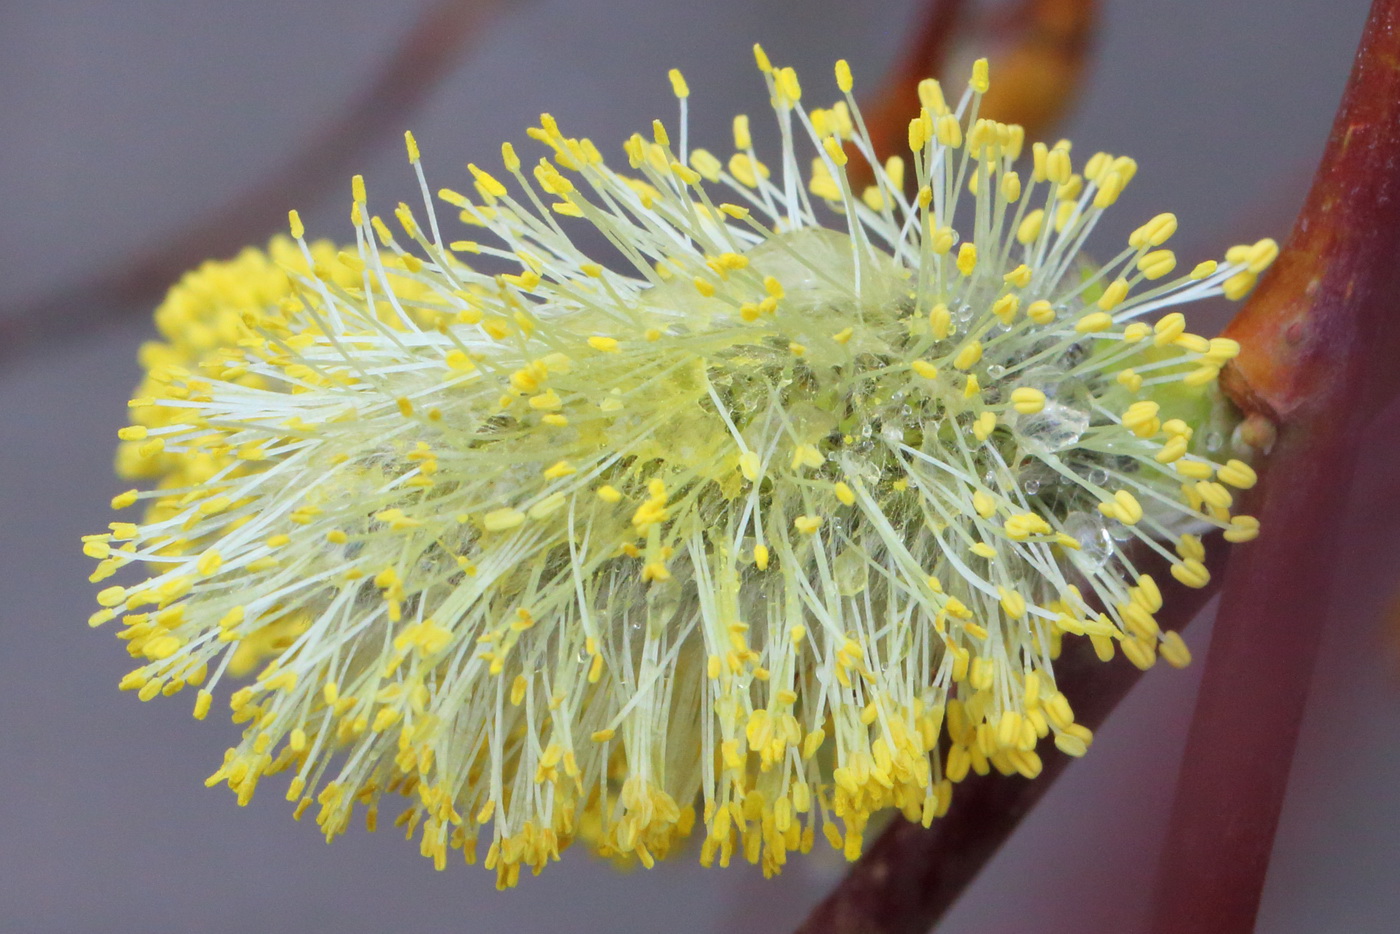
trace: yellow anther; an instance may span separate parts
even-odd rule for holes
[[[1173,344],[1194,353],[1203,355],[1209,351],[1210,345],[1209,340],[1200,335],[1184,333],[1174,340]]]
[[[288,215],[290,232],[294,239],[301,240],[305,234],[305,229],[303,223],[297,210],[291,210]]]
[[[1223,537],[1228,541],[1235,543],[1249,542],[1258,536],[1260,525],[1259,520],[1252,516],[1238,515],[1231,518],[1230,526],[1224,533]]]
[[[1219,375],[1220,367],[1213,365],[1205,365],[1189,372],[1180,378],[1184,385],[1191,387],[1203,386],[1215,380]]]
[[[983,353],[983,346],[980,341],[972,340],[963,346],[956,355],[953,362],[955,368],[965,371],[981,360]]]
[[[1134,525],[1143,517],[1142,507],[1132,493],[1122,489],[1114,494],[1113,499],[1099,504],[1100,511],[1107,516],[1114,518],[1126,525]]]
[[[821,525],[823,520],[819,517],[808,515],[802,515],[794,519],[793,526],[799,532],[806,535],[811,535],[817,532]]]
[[[991,518],[996,513],[996,507],[995,500],[986,492],[982,490],[978,490],[974,492],[972,499],[973,506],[978,515],[985,519]]]
[[[1024,415],[1031,415],[1042,411],[1046,402],[1046,397],[1043,391],[1032,387],[1019,387],[1012,391],[1010,398],[1012,405],[1016,411]]]
[[[1127,296],[1129,289],[1128,283],[1125,279],[1117,278],[1109,285],[1097,302],[1097,306],[1104,311],[1111,311],[1123,302]]]
[[[506,169],[513,174],[520,170],[521,162],[513,146],[510,142],[503,142],[501,145],[502,161]]]
[[[790,467],[794,470],[819,467],[827,460],[816,447],[810,444],[800,444],[794,450]]]
[[[1279,247],[1275,240],[1265,238],[1252,245],[1245,254],[1243,260],[1247,265],[1249,272],[1256,275],[1266,270],[1276,258],[1279,252]]]
[[[1236,357],[1240,352],[1241,348],[1238,342],[1228,338],[1217,338],[1210,339],[1208,348],[1205,354],[1205,361],[1214,364],[1221,364]]]
[[[1023,245],[1030,245],[1038,239],[1044,227],[1045,213],[1043,209],[1035,209],[1027,214],[1018,225],[1016,236],[1017,241]]]
[[[975,93],[982,94],[986,93],[990,87],[989,74],[989,64],[987,58],[979,58],[974,62],[969,82],[969,86]]]
[[[1122,424],[1140,437],[1146,438],[1151,437],[1160,431],[1161,426],[1158,414],[1160,407],[1155,401],[1138,401],[1129,406],[1122,416]]]
[[[1011,325],[1019,308],[1019,298],[1012,293],[999,298],[993,305],[992,312],[1004,325]]]
[[[921,153],[931,137],[928,133],[925,121],[919,117],[909,120],[907,134],[907,145],[912,153]]]
[[[1214,273],[1218,265],[1214,259],[1197,264],[1187,276],[1192,280],[1200,280],[1208,277]]]
[[[669,163],[672,172],[684,184],[693,186],[699,183],[702,177],[700,173],[675,160]]]
[[[506,507],[490,511],[482,517],[482,524],[487,531],[496,532],[509,530],[522,524],[526,517],[524,513],[512,508]]]
[[[728,167],[731,174],[742,184],[750,188],[757,188],[760,179],[766,179],[771,175],[766,165],[744,153],[735,153],[729,160]]]
[[[1018,541],[1024,541],[1035,535],[1051,535],[1054,531],[1047,521],[1042,517],[1034,513],[1021,513],[1012,516],[1005,521],[1004,530],[1011,539]]]
[[[978,442],[985,442],[995,429],[998,420],[994,412],[985,411],[975,419],[972,427],[974,436]]]
[[[1171,344],[1185,332],[1185,318],[1180,312],[1174,312],[1166,315],[1157,321],[1153,327],[1154,331],[1154,345],[1158,347],[1165,347]]]
[[[1210,573],[1201,561],[1196,559],[1186,559],[1179,563],[1173,563],[1170,570],[1172,576],[1184,585],[1196,589],[1204,588],[1210,581]]]
[[[823,147],[829,158],[839,167],[847,165],[847,157],[843,148],[838,140],[835,137],[829,136],[823,140]]]
[[[679,69],[673,68],[668,71],[668,77],[672,87],[673,93],[678,99],[683,99],[689,97],[689,89],[686,81]]]
[[[1092,203],[1093,207],[1100,210],[1106,209],[1115,203],[1126,185],[1126,181],[1122,175],[1113,171],[1109,171],[1102,178],[1099,189],[1095,193]]]
[[[951,314],[946,304],[938,303],[929,311],[928,318],[930,330],[935,339],[941,340],[948,337],[952,329],[952,319]]]
[[[1182,460],[1176,464],[1175,470],[1182,476],[1197,480],[1209,478],[1215,470],[1209,463],[1197,460]]]
[[[1023,263],[1003,276],[1003,281],[1017,288],[1024,288],[1029,285],[1033,275],[1032,269],[1027,265]]]
[[[1135,230],[1130,236],[1128,241],[1130,246],[1139,249],[1162,246],[1176,231],[1178,222],[1176,216],[1170,213],[1164,213],[1156,216]]]
[[[1249,465],[1237,459],[1232,459],[1217,470],[1217,475],[1222,482],[1240,489],[1251,489],[1257,482],[1257,474]]]
[[[1222,291],[1226,298],[1233,300],[1239,300],[1252,289],[1257,280],[1256,274],[1247,270],[1229,277],[1222,285]]]
[[[1039,325],[1046,325],[1052,323],[1056,317],[1054,309],[1048,300],[1041,299],[1031,303],[1026,310],[1027,317],[1033,322]]]
[[[844,482],[837,482],[834,486],[834,492],[838,500],[844,505],[851,506],[855,501],[855,495],[849,485]]]
[[[962,144],[962,128],[956,117],[951,114],[945,114],[935,119],[933,137],[942,145],[948,148],[959,148]]]
[[[507,189],[495,178],[474,164],[468,164],[468,168],[475,180],[478,187],[484,195],[495,198],[504,197],[507,193]]]
[[[201,575],[210,575],[216,572],[223,564],[223,557],[218,551],[211,549],[202,554],[197,563],[197,569]]]
[[[932,114],[940,115],[948,112],[949,110],[939,82],[932,78],[925,78],[918,83],[917,92],[922,106]]]
[[[1126,326],[1122,336],[1125,343],[1137,343],[1152,334],[1151,326],[1143,322],[1133,322]]]
[[[1161,278],[1174,270],[1177,263],[1175,254],[1170,250],[1163,249],[1150,252],[1139,258],[1136,265],[1139,271],[1149,280],[1155,280]]]
[[[839,59],[835,66],[835,75],[839,89],[844,93],[848,93],[852,90],[853,84],[853,78],[850,67],[845,59]]]
[[[1020,198],[1022,191],[1021,181],[1019,176],[1015,171],[1005,173],[1002,177],[1001,186],[1002,197],[1009,203],[1016,203]]]
[[[1185,455],[1188,449],[1189,443],[1186,437],[1178,435],[1172,437],[1162,445],[1162,449],[1153,457],[1157,462],[1165,464],[1175,462]]]
[[[576,473],[576,469],[569,464],[567,460],[560,460],[548,468],[543,471],[542,475],[548,479],[558,479]]]
[[[1207,505],[1221,509],[1227,509],[1233,502],[1233,497],[1223,484],[1203,480],[1197,482],[1194,487],[1196,495]]]
[[[1075,324],[1075,330],[1080,333],[1097,333],[1105,331],[1112,327],[1114,322],[1112,315],[1107,312],[1102,311],[1083,315]]]
[[[690,151],[689,158],[690,164],[701,177],[711,182],[719,181],[723,168],[722,163],[712,154],[707,150],[699,148]],[[734,205],[721,205],[720,210],[727,214],[731,213],[725,208],[734,208]]]
[[[770,556],[769,549],[764,545],[760,544],[755,546],[754,551],[754,562],[756,567],[760,570],[766,570],[769,564]]]
[[[1177,668],[1183,668],[1189,665],[1191,660],[1191,654],[1182,637],[1175,631],[1169,631],[1163,637],[1158,650],[1162,658],[1170,665]]]
[[[420,161],[420,151],[415,137],[412,131],[405,131],[404,137],[407,155],[410,163],[416,163]]]
[[[801,87],[795,70],[790,67],[785,67],[775,71],[775,84],[779,93],[779,103],[790,105],[797,103],[801,97]]]
[[[916,374],[923,378],[932,380],[936,378],[938,374],[938,370],[933,364],[921,359],[911,361],[910,367]]]

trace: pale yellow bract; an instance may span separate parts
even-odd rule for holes
[[[314,804],[327,837],[343,832],[357,803],[373,828],[381,802],[401,800],[400,822],[440,867],[453,847],[495,869],[504,886],[581,837],[605,854],[652,863],[696,828],[704,864],[742,856],[772,872],[821,834],[854,859],[871,815],[891,806],[926,824],[944,812],[968,772],[1039,773],[1041,739],[1077,757],[1092,741],[1056,684],[1054,661],[1066,636],[1087,637],[1103,659],[1186,664],[1186,645],[1155,623],[1162,595],[1124,546],[1159,552],[1186,586],[1206,584],[1202,532],[1248,541],[1259,523],[1232,511],[1232,490],[1254,484],[1253,470],[1201,438],[1215,376],[1239,346],[1187,333],[1181,314],[1134,321],[1191,299],[1244,293],[1277,251],[1267,240],[1171,279],[1173,215],[1151,218],[1106,265],[1082,259],[1084,240],[1136,171],[1132,159],[1096,153],[1075,172],[1068,143],[1035,144],[1021,169],[1022,129],[977,118],[989,75],[983,61],[954,108],[934,81],[922,84],[907,157],[876,161],[841,62],[836,105],[808,111],[797,75],[757,53],[782,138],[776,168],[764,164],[742,117],[728,160],[688,146],[686,81],[673,71],[681,124],[625,141],[630,174],[613,171],[590,140],[566,137],[548,115],[529,133],[550,151],[527,171],[513,146],[503,146],[504,182],[474,164],[475,196],[440,192],[478,237],[444,237],[423,181],[427,223],[400,204],[397,235],[369,209],[363,180],[353,180],[354,247],[308,244],[294,212],[291,239],[191,273],[166,299],[117,459],[120,472],[155,484],[117,496],[114,507],[145,504],[145,518],[85,539],[99,580],[137,564],[150,576],[100,591],[93,626],[118,616],[137,667],[121,683],[145,699],[197,685],[199,718],[223,685],[245,734],[213,776],[247,802],[264,776],[286,771],[297,815]],[[606,259],[585,255],[570,234],[591,226],[613,246]],[[874,184],[854,192],[847,160],[870,162]]]

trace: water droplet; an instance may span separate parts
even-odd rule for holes
[[[1046,401],[1041,411],[1030,415],[1016,415],[1013,426],[1022,443],[1032,450],[1059,451],[1074,446],[1089,428],[1092,398],[1084,382],[1067,376],[1057,367],[1040,367],[1030,371],[1018,382],[1023,386],[1040,389],[1045,395]]]
[[[1222,449],[1224,442],[1224,437],[1221,431],[1215,430],[1211,430],[1207,434],[1204,440],[1205,447],[1208,452],[1215,453]]]
[[[1060,479],[1060,475],[1051,467],[1039,459],[1029,458],[1016,467],[1017,479],[1022,490],[1029,495],[1034,495],[1051,492]]]
[[[869,570],[865,557],[854,548],[846,548],[833,560],[833,576],[839,592],[844,596],[855,596],[862,592],[868,584]]]
[[[1074,511],[1066,517],[1063,524],[1063,530],[1080,544],[1080,550],[1068,550],[1067,552],[1075,566],[1085,573],[1092,573],[1102,568],[1108,561],[1113,552],[1113,543],[1106,522],[1100,517],[1094,514],[1082,511]]]
[[[986,367],[986,375],[993,379],[998,379],[1004,375],[1006,371],[1005,365],[997,364],[992,364]]]

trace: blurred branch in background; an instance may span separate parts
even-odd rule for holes
[[[910,114],[915,112],[918,82],[926,78],[965,73],[973,58],[988,57],[996,79],[983,102],[983,114],[999,121],[1024,125],[1028,141],[1044,138],[1073,106],[1082,83],[1098,17],[1098,0],[1011,0],[985,12],[974,11],[965,0],[929,0],[919,28],[872,100],[861,104],[875,151],[883,158],[905,152]]]
[[[1249,418],[1243,427],[1264,443],[1277,434],[1251,508],[1268,532],[1231,562],[1178,783],[1156,897],[1153,931],[1251,930],[1257,913],[1324,622],[1328,617],[1340,524],[1366,426],[1400,390],[1400,319],[1394,312],[1400,286],[1400,164],[1400,0],[1375,0],[1323,160],[1303,210],[1279,261],[1225,333],[1240,340],[1243,351],[1222,383]]]
[[[284,224],[287,210],[345,182],[352,164],[367,148],[399,138],[406,118],[454,68],[463,52],[502,8],[504,0],[434,0],[423,11],[383,67],[347,105],[342,113],[325,123],[282,167],[223,207],[116,268],[76,284],[0,320],[0,360],[18,357],[58,342],[80,330],[107,325],[113,307],[148,315],[150,306],[181,274],[209,258],[229,255]]]

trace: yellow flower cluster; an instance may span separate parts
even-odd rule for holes
[[[604,854],[652,863],[698,828],[704,864],[740,856],[772,872],[821,834],[854,859],[870,816],[889,807],[926,824],[949,808],[954,786],[971,772],[1039,773],[1043,740],[1076,757],[1092,742],[1056,683],[1054,664],[1064,637],[1088,637],[1102,659],[1185,664],[1187,647],[1153,620],[1162,596],[1126,546],[1163,554],[1182,584],[1204,586],[1203,531],[1245,542],[1259,524],[1230,510],[1255,475],[1210,428],[1213,379],[1239,346],[1190,334],[1170,306],[1219,293],[1239,298],[1277,252],[1266,240],[1174,276],[1173,215],[1151,218],[1106,265],[1083,259],[1084,240],[1136,171],[1132,159],[1097,153],[1076,168],[1067,142],[1023,150],[1022,129],[978,118],[986,62],[952,106],[934,80],[922,83],[906,156],[877,161],[840,62],[834,106],[808,110],[796,74],[756,51],[782,140],[776,168],[762,162],[741,116],[728,160],[688,146],[685,80],[671,73],[682,116],[676,138],[660,122],[624,144],[629,172],[613,171],[590,140],[566,136],[548,115],[529,133],[549,154],[527,168],[509,143],[502,150],[507,183],[473,164],[474,195],[439,192],[480,239],[444,240],[411,136],[408,153],[424,189],[426,220],[399,204],[396,232],[370,211],[362,180],[353,189],[354,248],[308,243],[294,212],[291,239],[190,273],[156,314],[165,341],[142,351],[146,374],[118,455],[118,470],[156,485],[116,497],[115,507],[145,503],[145,518],[85,539],[99,580],[141,564],[146,578],[100,591],[93,626],[117,617],[137,666],[121,683],[145,699],[198,686],[195,716],[206,716],[216,688],[235,682],[229,705],[245,733],[213,776],[247,802],[264,776],[286,771],[297,816],[313,805],[328,838],[345,830],[357,803],[373,829],[381,802],[402,800],[398,821],[440,867],[455,847],[511,884],[580,837]],[[870,162],[874,183],[857,193],[845,169],[851,157]],[[605,237],[606,256],[585,255],[577,234]]]

